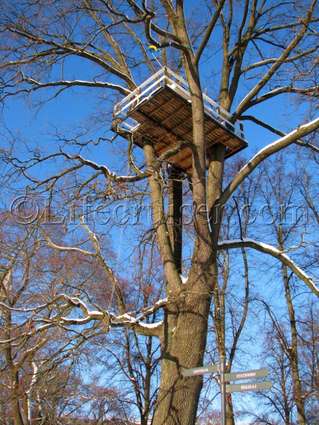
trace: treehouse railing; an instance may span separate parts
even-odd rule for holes
[[[127,116],[130,111],[149,98],[162,87],[168,87],[188,101],[191,102],[191,95],[189,91],[187,82],[181,77],[166,67],[164,67],[145,81],[127,96],[114,106],[114,117],[120,120],[120,126],[122,130],[132,132],[138,128],[139,123],[133,119]],[[205,94],[203,94],[204,108],[206,114],[219,123],[225,128],[244,140],[245,138],[242,125],[237,123],[234,124],[230,122],[231,114]]]

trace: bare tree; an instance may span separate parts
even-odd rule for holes
[[[154,425],[194,424],[202,383],[201,377],[182,378],[181,369],[202,364],[206,344],[209,313],[212,303],[216,313],[221,311],[222,296],[218,282],[217,254],[219,250],[250,248],[274,257],[292,272],[317,296],[319,291],[315,281],[280,248],[251,239],[218,241],[224,206],[241,185],[264,160],[318,129],[319,119],[314,119],[281,136],[255,154],[223,188],[225,146],[217,140],[210,155],[206,154],[203,76],[205,69],[201,60],[206,52],[212,58],[219,53],[220,74],[212,80],[221,106],[232,113],[231,121],[252,118],[243,114],[266,101],[275,101],[283,93],[317,98],[316,78],[318,9],[316,0],[303,4],[249,0],[238,3],[222,0],[207,6],[208,13],[195,29],[191,24],[190,6],[179,0],[174,2],[163,0],[150,5],[129,0],[123,3],[103,1],[63,2],[27,1],[20,6],[6,1],[1,21],[2,43],[2,101],[6,102],[15,95],[39,93],[40,99],[57,96],[71,88],[89,88],[103,94],[109,89],[115,96],[128,94],[138,85],[138,81],[154,69],[154,60],[144,46],[151,44],[164,52],[164,59],[185,75],[189,87],[192,115],[192,171],[189,177],[192,193],[194,234],[190,266],[186,283],[180,276],[182,261],[180,221],[177,214],[180,198],[179,188],[168,190],[163,169],[163,158],[157,158],[153,142],[147,139],[144,144],[145,168],[140,170],[135,164],[130,146],[125,160],[133,170],[127,174],[115,173],[104,162],[100,164],[85,156],[87,148],[95,145],[81,137],[59,137],[64,143],[57,152],[40,155],[37,151],[31,158],[22,159],[13,153],[7,160],[31,182],[34,189],[48,191],[51,197],[73,176],[73,199],[77,199],[87,189],[97,198],[108,197],[113,200],[120,194],[125,198],[149,195],[152,207],[152,229],[155,234],[162,264],[166,296],[147,308],[130,310],[125,288],[98,236],[98,230],[82,222],[85,234],[79,244],[64,244],[45,234],[48,247],[63,253],[75,253],[93,260],[103,271],[103,276],[114,290],[114,310],[96,305],[82,297],[59,292],[45,302],[45,311],[53,306],[54,314],[43,322],[49,326],[58,325],[62,327],[92,325],[104,332],[121,327],[143,336],[159,338],[161,346],[161,378],[153,421]],[[48,168],[47,178],[38,174],[39,167],[51,161],[56,163],[57,172]],[[224,332],[220,332],[217,341],[219,355],[225,356]],[[169,192],[174,198],[174,210],[167,214],[166,201]],[[158,310],[162,311],[162,319],[152,324],[147,320]],[[76,63],[83,63],[89,77],[83,81]],[[23,425],[17,416],[14,425]],[[255,123],[262,124],[251,111]],[[36,313],[40,307],[36,305],[31,312]],[[218,26],[223,36],[216,36]],[[167,215],[175,219],[168,222]],[[97,145],[106,139],[96,140]]]

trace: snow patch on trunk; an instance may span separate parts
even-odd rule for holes
[[[185,275],[180,274],[180,279],[181,277],[182,284],[186,284],[188,280],[188,276],[183,276]]]

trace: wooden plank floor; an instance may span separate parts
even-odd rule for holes
[[[140,123],[137,129],[133,134],[134,143],[142,147],[145,136],[154,142],[155,150],[158,156],[177,145],[182,141],[192,143],[192,121],[191,104],[183,97],[170,88],[166,86],[161,88],[151,96],[129,111],[128,116]],[[214,144],[221,143],[226,146],[226,157],[230,156],[247,146],[245,141],[228,130],[206,113],[205,118],[205,134],[208,154]],[[169,158],[168,162],[172,163],[187,172],[191,172],[192,164],[191,150],[187,147],[182,147],[177,154]]]

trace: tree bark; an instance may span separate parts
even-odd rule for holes
[[[12,347],[10,342],[8,342],[5,347],[5,355],[6,363],[10,376],[10,387],[11,385],[10,404],[13,423],[15,425],[24,425],[23,419],[21,413],[19,397],[19,374],[15,367],[13,358]],[[11,333],[12,323],[11,316],[11,312],[7,310],[2,311],[2,316],[4,320],[4,332],[5,338],[9,341],[12,337]]]
[[[227,394],[226,403],[226,425],[235,425],[234,416],[233,406],[231,394]]]
[[[293,393],[294,400],[297,410],[297,421],[298,425],[306,425],[305,409],[302,388],[299,370],[298,341],[298,335],[296,323],[295,311],[291,294],[288,272],[286,265],[282,265],[282,276],[284,285],[285,295],[289,317],[290,324],[290,328],[291,346],[289,352],[289,359],[291,371],[293,387],[294,395]],[[283,228],[279,227],[278,232],[278,240],[280,247],[280,249],[284,250],[283,237],[282,233],[282,229]]]
[[[169,172],[168,185],[168,212],[167,225],[175,263],[177,269],[179,273],[182,273],[182,219],[183,191],[183,182],[182,180],[183,176],[181,171],[172,165]]]
[[[163,212],[156,213],[156,209],[163,211],[162,195],[155,181],[156,176],[150,178],[154,217],[157,224],[157,236],[166,275],[168,300],[164,320],[164,330],[161,340],[162,355],[161,368],[161,381],[152,425],[194,425],[202,383],[202,377],[183,377],[181,373],[183,368],[202,366],[206,345],[208,320],[213,289],[217,285],[216,278],[216,262],[217,242],[212,243],[207,211],[206,160],[205,132],[204,127],[204,110],[202,94],[198,72],[192,53],[188,49],[184,56],[185,70],[191,95],[193,140],[192,147],[192,171],[191,178],[193,201],[193,222],[196,236],[192,258],[192,264],[186,284],[182,284],[181,280],[176,278],[176,272],[180,273],[180,265],[176,258],[179,249],[178,238],[181,242],[181,235],[176,239],[175,235],[168,231],[169,227],[158,219],[163,219]],[[172,21],[176,33],[184,46],[189,46],[190,42],[185,27],[182,2],[178,2],[176,8],[176,15],[180,18]],[[146,145],[144,149],[148,165],[152,165],[152,155],[151,148]],[[174,207],[178,204],[179,192],[175,192]],[[164,232],[171,233],[169,242]]]
[[[161,342],[162,346],[161,379],[156,408],[153,420],[153,425],[194,425],[199,397],[202,386],[202,377],[182,377],[181,372],[183,368],[202,366],[206,343],[208,315],[210,307],[210,295],[207,285],[199,284],[192,285],[189,281],[192,291],[184,290],[179,297],[178,302],[168,305],[165,316],[164,334]]]
[[[287,266],[282,266],[283,277],[285,289],[285,294],[287,305],[290,323],[291,344],[291,348],[289,354],[289,359],[290,363],[293,386],[294,394],[293,394],[295,403],[297,410],[297,421],[298,425],[306,425],[305,409],[301,381],[299,371],[298,341],[298,337],[296,325],[295,313],[291,295],[290,291],[289,282],[287,271]]]

